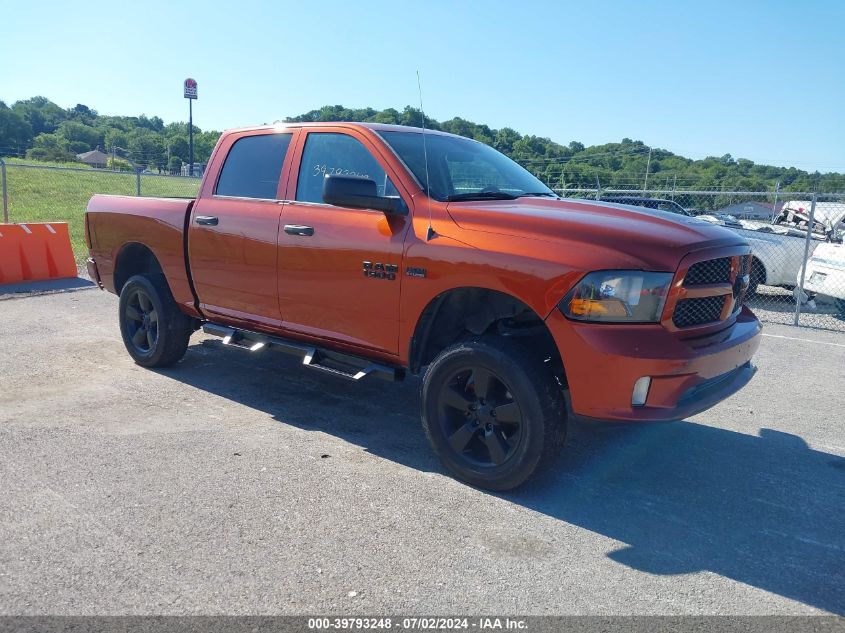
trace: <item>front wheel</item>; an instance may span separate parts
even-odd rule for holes
[[[551,460],[565,437],[565,409],[559,384],[547,366],[514,340],[498,337],[484,337],[456,344],[442,351],[428,368],[423,378],[421,402],[423,427],[433,448],[449,472],[462,481],[483,488],[502,491],[514,488],[529,478],[538,467]]]
[[[750,276],[749,286],[746,292],[746,296],[750,297],[756,295],[759,285],[765,283],[766,277],[766,273],[765,268],[762,263],[755,257],[752,261]]]
[[[162,275],[137,275],[130,278],[121,290],[119,305],[119,320],[122,337],[127,350],[136,363],[145,367],[161,367],[173,364],[184,356],[192,330],[191,319],[180,311]]]

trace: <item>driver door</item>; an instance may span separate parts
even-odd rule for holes
[[[321,201],[324,176],[334,174],[364,176],[376,181],[379,195],[401,195],[407,205],[408,194],[397,190],[378,151],[362,133],[344,128],[327,127],[309,132],[299,147],[292,174],[297,174],[288,189],[288,201],[282,212],[278,253],[278,296],[285,328],[291,331],[390,355],[398,355],[399,313],[403,243],[410,224],[410,215],[386,214],[382,211],[334,206]]]

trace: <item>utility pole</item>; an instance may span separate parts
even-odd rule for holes
[[[197,93],[197,81],[191,78],[189,78],[184,80],[184,98],[189,99],[189,115],[188,130],[189,152],[189,168],[188,172],[189,176],[193,176],[193,168],[194,164],[193,151],[193,136],[192,113],[192,101],[198,98]]]
[[[650,166],[650,162],[652,153],[652,149],[650,147],[648,156],[647,165],[644,181],[643,190],[647,190],[647,184]]]
[[[780,189],[780,184],[779,180],[776,184],[774,199],[773,212],[771,218],[771,223],[774,224],[777,218],[778,214],[777,203],[778,205],[778,197]]]

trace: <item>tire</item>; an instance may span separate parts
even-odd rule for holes
[[[121,334],[127,350],[136,363],[144,367],[164,367],[174,363],[184,357],[193,328],[191,319],[180,311],[171,293],[163,275],[137,275],[130,278],[121,289],[119,305],[119,319]]]
[[[747,290],[746,295],[750,297],[756,295],[759,285],[765,283],[766,277],[765,269],[762,263],[755,256],[752,261],[749,286]]]
[[[447,470],[456,478],[477,487],[497,491],[510,490],[525,482],[537,469],[548,464],[564,443],[566,428],[565,406],[560,386],[552,373],[543,362],[513,340],[495,336],[487,336],[455,344],[442,351],[429,366],[423,378],[421,397],[421,413],[423,428],[434,450]]]

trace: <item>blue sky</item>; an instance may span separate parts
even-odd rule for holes
[[[181,96],[181,81],[190,75],[200,83],[194,123],[207,130],[275,121],[329,104],[383,108],[418,104],[415,70],[421,73],[426,114],[440,120],[455,116],[566,142],[577,140],[589,145],[630,138],[696,158],[724,154],[798,168],[845,171],[845,3],[840,0],[696,2],[545,2],[489,0],[485,2],[279,1],[45,2],[4,2],[0,10],[0,98],[8,103],[41,93],[66,108],[81,102],[103,113],[160,115],[166,122],[187,119],[187,103]]]

